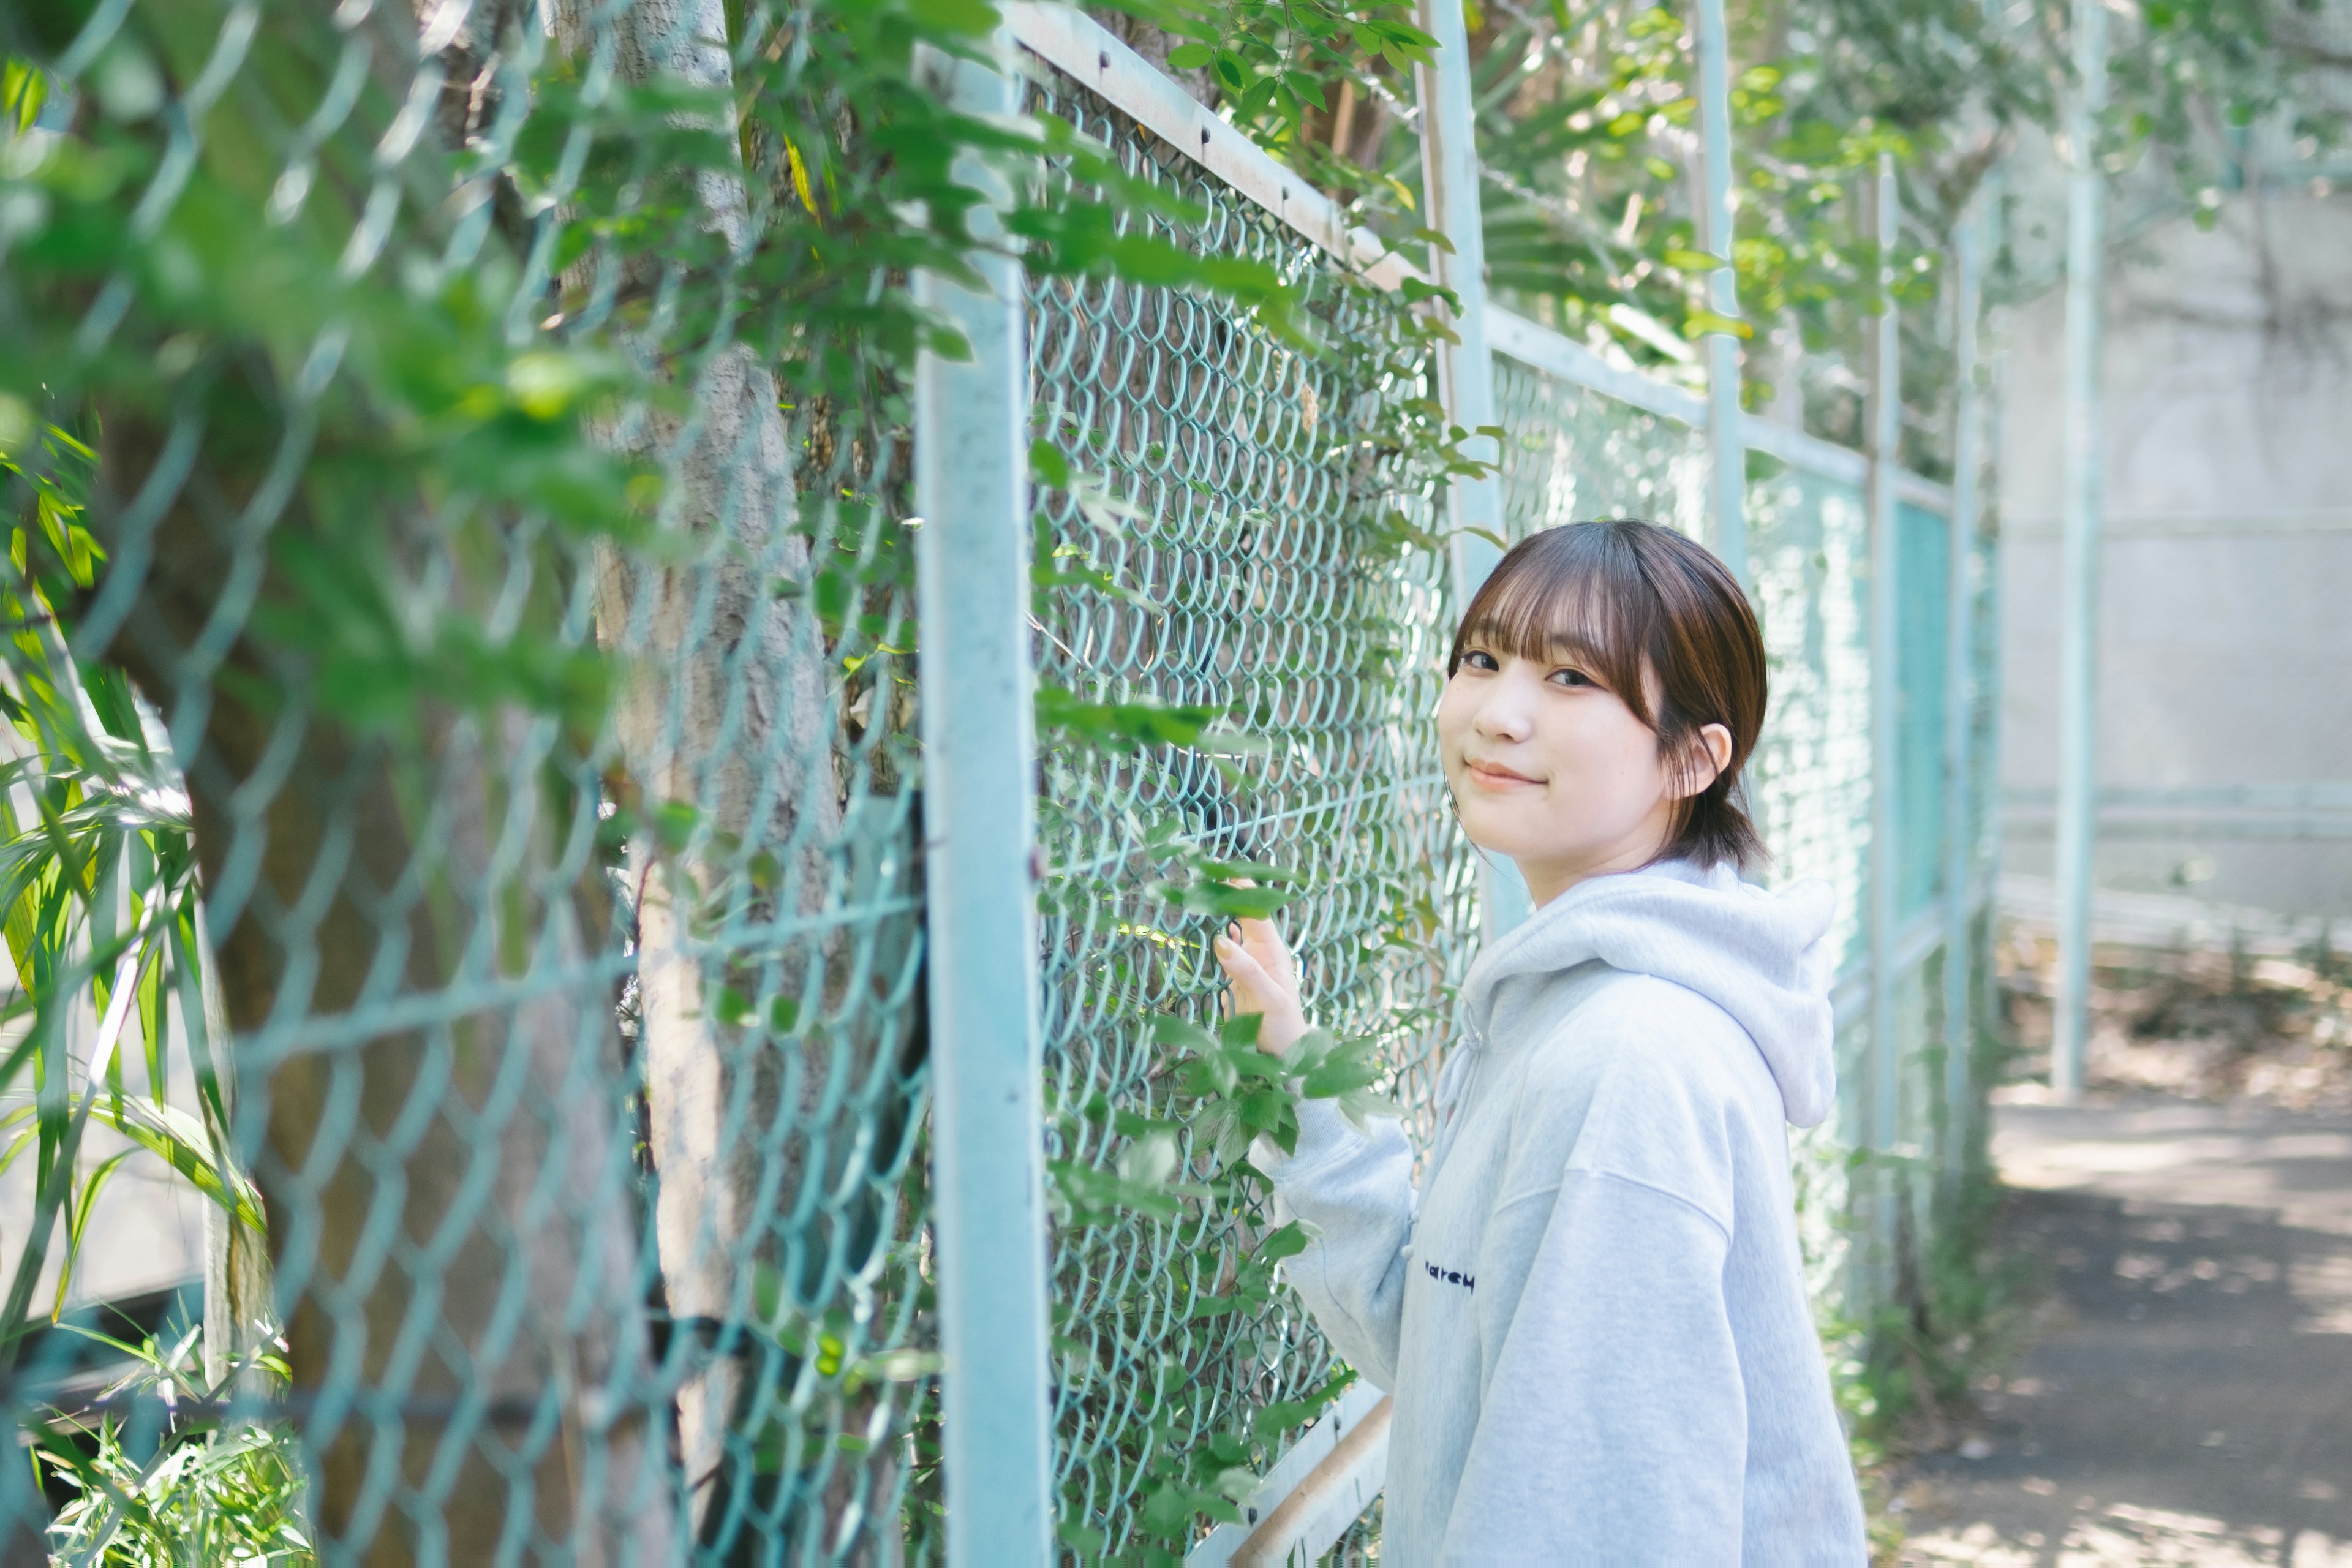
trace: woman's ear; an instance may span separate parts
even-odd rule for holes
[[[1677,800],[1696,796],[1710,787],[1730,764],[1733,744],[1729,729],[1721,723],[1708,723],[1686,738],[1675,787]]]

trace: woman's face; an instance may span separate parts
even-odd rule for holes
[[[1538,906],[1591,875],[1634,869],[1654,858],[1672,831],[1676,799],[1706,784],[1728,756],[1729,731],[1717,724],[1701,733],[1697,776],[1685,780],[1662,754],[1657,735],[1565,649],[1540,660],[1496,651],[1473,641],[1443,694],[1438,717],[1443,763],[1465,828],[1473,844],[1517,862]]]

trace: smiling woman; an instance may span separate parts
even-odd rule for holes
[[[1469,839],[1516,860],[1540,908],[1480,955],[1461,989],[1460,1029],[1437,1085],[1443,1122],[1416,1194],[1412,1148],[1394,1123],[1360,1132],[1323,1101],[1302,1102],[1295,1152],[1259,1147],[1283,1220],[1307,1220],[1312,1239],[1285,1271],[1328,1335],[1368,1379],[1394,1396],[1383,1545],[1397,1562],[1863,1563],[1862,1511],[1802,1280],[1785,1127],[1818,1123],[1834,1102],[1826,887],[1806,882],[1772,894],[1738,879],[1763,847],[1735,796],[1766,710],[1765,660],[1756,618],[1729,573],[1696,543],[1645,522],[1579,523],[1533,536],[1508,553],[1473,600],[1454,641],[1438,720],[1445,771]],[[1261,1013],[1260,1045],[1281,1053],[1308,1028],[1291,954],[1269,921],[1245,921],[1217,946],[1240,1013]]]
[[[1740,590],[1716,557],[1681,534],[1643,521],[1622,520],[1576,524],[1531,535],[1508,553],[1473,598],[1454,643],[1438,720],[1444,763],[1468,835],[1480,847],[1513,858],[1539,905],[1587,877],[1637,868],[1664,857],[1747,867],[1763,855],[1758,835],[1737,803],[1739,772],[1752,751],[1766,711],[1766,660],[1756,617]]]

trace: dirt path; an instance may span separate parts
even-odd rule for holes
[[[2290,1564],[2292,1568],[2352,1568],[2352,1117],[2146,1100],[2083,1109],[2014,1102],[1998,1108],[1996,1154],[2015,1194],[2007,1222],[2012,1240],[2043,1262],[2057,1298],[2054,1325],[1983,1401],[1986,1418],[1962,1450],[1919,1459],[1903,1493],[1912,1539],[1900,1561],[1919,1565]]]

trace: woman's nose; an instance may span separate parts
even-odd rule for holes
[[[1496,683],[1474,717],[1474,727],[1482,736],[1514,742],[1526,740],[1531,732],[1532,722],[1525,695],[1514,689],[1515,683],[1507,680]]]

